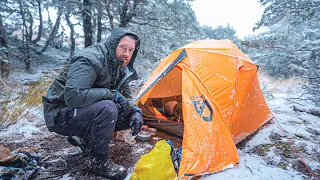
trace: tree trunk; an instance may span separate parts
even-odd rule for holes
[[[0,12],[0,46],[2,46],[7,47],[7,43],[6,32],[4,26],[3,27],[2,16]]]
[[[25,65],[26,71],[30,71],[31,69],[31,62],[29,52],[29,46],[28,46],[24,48],[23,47],[23,51],[22,49],[24,57],[23,58]]]
[[[97,26],[97,42],[98,44],[101,40],[102,30],[102,21],[101,23],[102,19],[103,12],[102,10],[102,6],[98,6],[98,11]]]
[[[53,27],[52,28],[53,24],[53,22],[52,24],[50,13],[48,7],[46,9],[48,17],[47,23],[48,21],[47,26],[48,24],[48,28],[52,29]]]
[[[114,23],[113,18],[114,18],[112,14],[111,13],[110,9],[110,5],[112,1],[113,0],[109,0],[107,4],[107,12],[109,20],[109,23],[112,30],[114,27]]]
[[[23,9],[23,6],[21,0],[17,1],[19,2],[19,8],[20,14],[22,18],[23,24],[22,22],[23,26],[23,39],[22,44],[23,42],[23,48],[25,43],[28,48],[28,29],[26,23],[25,13]]]
[[[128,17],[127,19],[128,13],[128,9],[130,0],[125,0],[123,4],[122,9],[120,13],[120,23],[119,27],[126,27],[127,23],[128,23],[127,21]]]
[[[49,37],[46,42],[44,47],[38,52],[36,53],[38,54],[42,54],[46,49],[49,45],[50,43],[53,39],[55,35],[59,28],[61,16],[62,14],[62,8],[60,8],[59,7],[58,12],[57,18],[53,27],[50,33]]]
[[[0,60],[0,71],[1,77],[6,78],[9,76],[9,52],[7,50],[3,49],[1,53],[3,54],[3,56]]]
[[[37,38],[31,42],[35,43],[39,42],[41,38],[43,30],[43,23],[42,16],[41,1],[39,0],[37,0],[38,5],[39,19],[39,26]]]
[[[318,108],[307,108],[302,106],[296,105],[293,106],[294,111],[305,112],[309,114],[310,114],[320,117],[320,109]]]
[[[23,60],[25,64],[25,67],[27,71],[30,71],[31,68],[30,63],[29,51],[29,47],[28,38],[29,38],[28,33],[28,28],[26,22],[25,12],[23,8],[23,6],[21,0],[18,1],[19,5],[19,8],[23,23],[23,36],[22,47],[22,51],[24,56]]]
[[[92,25],[92,42],[95,43],[95,36],[97,28],[97,18],[93,18],[92,21],[93,22]],[[96,17],[95,13],[93,16],[94,17]]]
[[[120,13],[120,25],[118,26],[122,27],[126,27],[135,15],[135,12],[136,8],[142,0],[134,0],[132,9],[130,12],[129,9],[130,0],[124,0],[124,1],[121,12]]]
[[[27,11],[28,15],[29,29],[27,38],[28,42],[31,42],[32,41],[33,31],[33,18],[31,13],[29,9]]]
[[[91,12],[90,7],[91,9],[91,4],[90,0],[83,0],[83,6],[84,6],[82,11],[83,23],[83,27],[85,42],[85,47],[92,45],[92,27],[91,16]]]
[[[72,24],[72,23],[69,18],[70,18],[69,16],[70,12],[69,12],[65,14],[65,18],[67,23],[70,28],[70,39],[71,43],[70,52],[70,60],[74,54],[75,50],[75,45],[74,30],[74,24]]]

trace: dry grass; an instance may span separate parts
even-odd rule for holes
[[[41,105],[42,101],[42,96],[46,94],[48,88],[51,83],[48,81],[44,81],[43,79],[39,79],[39,80],[35,82],[31,85],[27,94],[25,95],[18,96],[14,101],[10,102],[9,101],[14,94],[14,88],[9,92],[0,110],[0,126],[8,126],[15,123],[20,117],[26,116],[30,113],[33,108],[38,106]]]
[[[275,87],[286,86],[292,86],[302,84],[306,82],[302,79],[302,78],[294,76],[288,79],[282,80],[278,80],[268,75],[264,72],[259,72],[259,80],[265,84],[271,84],[275,86]]]
[[[41,104],[42,102],[42,96],[46,94],[47,91],[49,86],[50,86],[51,82],[45,81],[41,79],[31,85],[27,95],[23,98],[22,102],[29,105],[30,106],[37,106]]]
[[[278,80],[272,77],[271,77],[264,72],[259,72],[259,78],[261,86],[264,96],[268,99],[273,99],[275,93],[282,93],[289,94],[295,89],[292,87],[297,87],[297,86],[305,83],[306,82],[299,77],[292,77],[288,79],[282,80]]]

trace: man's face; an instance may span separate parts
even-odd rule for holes
[[[135,49],[135,40],[130,37],[125,35],[126,36],[123,36],[119,42],[119,43],[116,49],[116,58],[124,61],[122,67],[126,66],[130,61],[132,57],[133,53]]]

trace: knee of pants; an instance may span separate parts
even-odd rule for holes
[[[118,113],[118,110],[116,105],[113,101],[109,100],[104,100],[97,102],[96,105],[103,110],[103,113],[106,114],[116,117]]]

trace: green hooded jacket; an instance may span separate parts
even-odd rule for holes
[[[60,110],[66,107],[84,107],[102,100],[112,100],[113,94],[110,90],[117,90],[123,94],[126,98],[131,98],[130,91],[128,83],[132,80],[139,78],[133,66],[136,57],[140,46],[140,38],[134,33],[122,28],[116,28],[111,34],[106,41],[90,46],[73,56],[67,66],[61,71],[59,75],[54,81],[48,90],[48,92],[42,99],[44,107],[44,116],[47,128],[52,132],[54,128],[54,120],[59,114]],[[136,47],[131,60],[127,66],[121,67],[124,61],[116,59],[115,50],[121,38],[126,34],[133,36],[136,40]],[[130,109],[127,111],[141,111],[136,105],[132,98],[129,102]]]

